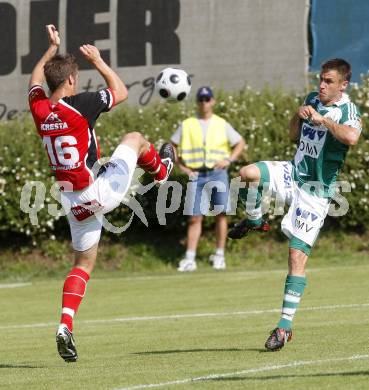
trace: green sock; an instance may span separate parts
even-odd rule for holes
[[[244,188],[240,189],[240,194],[239,192],[240,197],[246,208],[247,222],[250,226],[256,226],[260,225],[262,221],[261,204],[262,194],[259,188],[251,187],[253,188]]]
[[[251,227],[256,227],[261,225],[263,221],[263,219],[261,218],[259,218],[254,220],[248,219],[247,221],[247,225]]]
[[[292,325],[293,318],[299,304],[300,300],[305,288],[307,282],[306,277],[302,276],[298,276],[288,275],[285,282],[284,297],[282,308],[282,315],[277,327],[289,330],[291,329]]]
[[[253,227],[258,226],[262,223],[262,212],[261,207],[262,195],[265,183],[269,186],[270,177],[269,172],[267,165],[263,162],[259,162],[255,164],[260,170],[260,180],[257,186],[249,184],[247,188],[242,188],[239,193],[241,200],[244,204],[246,209],[247,221],[248,225]]]

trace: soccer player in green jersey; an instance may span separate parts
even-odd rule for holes
[[[312,248],[328,212],[330,200],[334,193],[336,178],[343,165],[349,147],[357,144],[361,131],[360,113],[345,92],[349,84],[351,75],[351,65],[342,59],[331,59],[322,65],[320,76],[319,91],[308,94],[304,102],[291,119],[289,135],[293,141],[298,141],[297,150],[293,161],[263,161],[243,167],[240,171],[241,179],[249,185],[240,191],[240,197],[245,201],[247,218],[238,223],[229,231],[228,236],[234,239],[243,238],[250,230],[269,231],[269,224],[262,219],[261,201],[263,188],[274,196],[284,200],[289,206],[288,212],[282,220],[281,227],[289,239],[288,274],[285,283],[281,317],[276,328],[272,331],[265,344],[266,349],[273,351],[281,349],[292,338],[292,321],[306,285],[305,267]]]

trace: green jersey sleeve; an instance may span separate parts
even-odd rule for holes
[[[339,123],[345,125],[358,129],[360,132],[362,129],[361,115],[360,112],[355,104],[351,102],[345,104],[341,107],[342,113],[341,119],[340,119]]]

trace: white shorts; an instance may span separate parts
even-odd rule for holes
[[[285,202],[289,207],[288,211],[281,223],[281,227],[284,234],[289,238],[295,237],[311,246],[313,246],[323,224],[329,209],[329,199],[316,196],[300,188],[293,180],[292,172],[293,166],[290,161],[264,161],[268,168],[270,177],[270,182],[269,189],[273,197]]]
[[[103,215],[109,212],[118,206],[122,201],[130,186],[137,161],[137,153],[131,148],[122,144],[117,147],[109,161],[105,166],[105,171],[99,175],[97,179],[88,187],[80,191],[61,192],[61,202],[67,214],[71,232],[73,248],[78,251],[83,251],[87,250],[99,242],[100,238],[103,221]]]

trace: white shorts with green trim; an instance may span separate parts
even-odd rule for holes
[[[270,177],[269,191],[271,191],[272,197],[282,204],[285,202],[290,208],[281,223],[281,227],[284,234],[289,238],[296,237],[311,246],[313,246],[322,226],[329,209],[329,199],[325,198],[319,197],[302,189],[294,182],[292,173],[293,167],[291,161],[264,161],[268,168]]]

